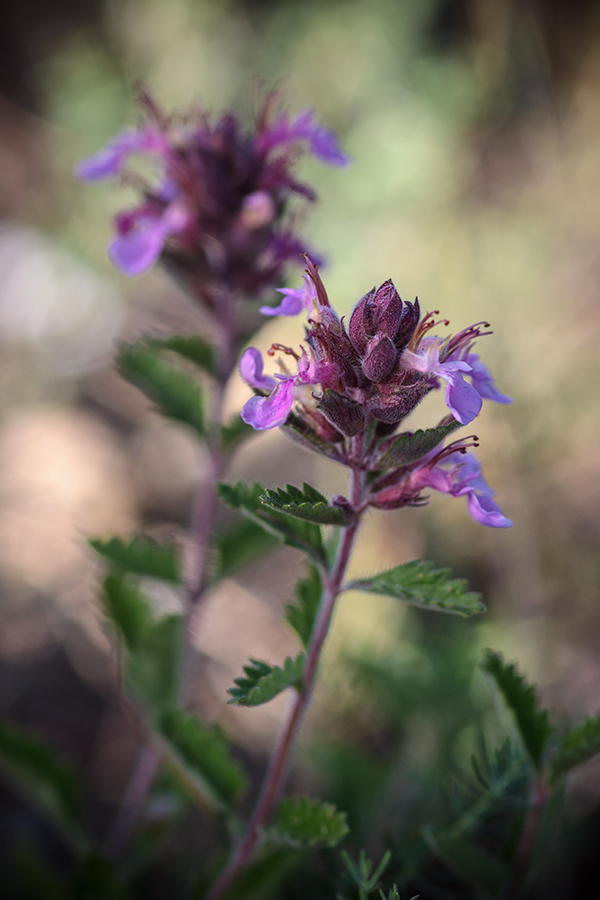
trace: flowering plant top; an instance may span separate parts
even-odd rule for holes
[[[140,275],[162,256],[194,282],[203,301],[214,307],[220,290],[227,289],[253,298],[282,281],[284,265],[307,250],[305,242],[296,234],[293,221],[286,216],[290,198],[297,194],[310,201],[316,199],[312,188],[294,177],[293,171],[299,155],[306,151],[326,163],[343,167],[348,161],[334,134],[316,121],[312,110],[305,110],[293,119],[279,109],[279,98],[274,91],[264,101],[251,131],[244,130],[235,115],[229,112],[214,119],[199,109],[185,117],[167,116],[144,90],[140,95],[143,117],[139,127],[122,132],[108,146],[80,164],[78,174],[83,180],[97,180],[125,174],[141,190],[141,203],[116,215],[116,237],[107,248],[112,262],[129,276]],[[158,176],[153,183],[127,173],[127,166],[133,153],[151,157],[157,162]]]
[[[346,328],[332,307],[316,266],[307,258],[306,278],[296,297],[304,307],[310,305],[305,344],[299,351],[274,343],[268,354],[281,353],[295,360],[295,373],[281,360],[279,373],[274,376],[264,375],[262,355],[254,347],[246,350],[241,361],[241,375],[256,392],[242,409],[242,418],[258,431],[283,426],[293,436],[322,453],[350,467],[383,474],[373,475],[367,505],[390,509],[424,503],[423,490],[429,488],[467,498],[470,514],[480,523],[505,528],[512,523],[503,516],[481,474],[478,461],[467,449],[477,445],[474,437],[439,448],[445,437],[460,425],[469,424],[480,412],[484,399],[510,404],[510,398],[501,393],[473,347],[476,338],[489,333],[487,323],[479,323],[445,339],[431,334],[435,326],[449,322],[435,319],[436,313],[421,314],[418,300],[403,303],[391,280],[372,290],[355,306]],[[445,399],[450,415],[435,428],[425,432],[396,432],[399,425],[429,392],[445,382]],[[295,293],[287,291],[284,303]]]

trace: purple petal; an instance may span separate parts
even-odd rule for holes
[[[160,256],[167,234],[162,220],[158,219],[153,223],[116,238],[108,247],[108,255],[114,265],[130,276],[140,275],[152,266]]]
[[[250,347],[244,353],[240,361],[240,374],[247,384],[258,389],[262,389],[273,390],[277,385],[277,381],[270,376],[263,375],[263,361],[261,353],[256,348]]]
[[[472,380],[473,385],[482,398],[491,400],[503,404],[513,403],[513,399],[503,394],[497,389],[494,379],[485,365],[480,360],[479,355],[470,353],[467,357],[467,362],[472,366],[472,374],[469,376]]]
[[[279,306],[274,307],[266,306],[261,307],[259,311],[266,316],[295,316],[303,311],[303,306],[300,291],[296,291],[285,289],[279,289],[281,293],[286,294]]]
[[[161,133],[148,129],[139,132],[129,129],[118,136],[104,148],[80,163],[76,170],[77,176],[83,180],[97,180],[118,175],[132,153],[159,152],[165,148],[165,141]]]
[[[285,423],[293,403],[293,378],[280,382],[269,397],[254,396],[247,401],[241,412],[242,420],[257,430],[265,430],[275,428]]]
[[[468,493],[468,507],[471,517],[478,523],[492,527],[505,528],[512,526],[512,521],[505,517],[500,509],[492,497],[478,494],[474,490]]]
[[[455,419],[464,425],[470,423],[479,413],[482,407],[483,402],[479,393],[472,385],[468,384],[460,374],[456,374],[450,380],[446,374],[447,382],[445,400],[446,404],[452,413]]]

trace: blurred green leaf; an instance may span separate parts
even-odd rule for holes
[[[50,816],[72,842],[83,847],[83,837],[79,838],[79,783],[75,772],[61,760],[42,738],[36,736],[11,723],[5,721],[0,723],[0,766],[9,777]]]
[[[521,739],[535,766],[539,769],[548,739],[553,731],[547,711],[540,708],[539,701],[535,688],[528,684],[524,676],[518,672],[516,665],[505,663],[501,654],[488,648],[481,667],[492,676],[506,704],[514,715]]]
[[[232,528],[217,535],[212,545],[216,555],[214,566],[214,581],[229,576],[271,550],[280,543],[278,538],[250,519],[241,521]]]
[[[390,596],[416,606],[446,612],[455,613],[466,617],[483,612],[485,608],[478,593],[467,591],[468,585],[464,579],[452,579],[449,569],[435,569],[431,563],[414,560],[372,577],[352,582],[344,587],[344,590],[358,590]]]
[[[263,847],[240,875],[228,896],[228,900],[263,900],[273,896],[288,874],[299,866],[304,860],[306,851],[279,845]]]
[[[142,591],[128,579],[119,573],[113,572],[106,577],[103,584],[103,592],[104,606],[108,616],[121,634],[128,648],[133,651],[141,644],[143,637],[152,627],[153,619],[150,603]]]
[[[263,662],[250,658],[250,665],[242,667],[246,676],[234,680],[236,687],[230,688],[229,692],[233,698],[227,702],[234,705],[251,706],[260,705],[269,701],[283,691],[300,683],[304,667],[304,654],[300,653],[295,659],[287,657],[282,667],[269,665]]]
[[[245,779],[241,768],[231,757],[228,742],[221,728],[217,726],[207,726],[200,722],[198,718],[179,709],[169,709],[164,711],[160,717],[158,725],[159,731],[172,746],[186,766],[190,768],[196,778],[200,779],[207,790],[216,797],[221,804],[229,807],[245,787]]]
[[[333,525],[344,526],[347,522],[342,510],[329,505],[326,497],[310,485],[304,482],[302,490],[288,483],[285,488],[266,489],[260,498],[262,504],[273,510],[285,513],[294,517],[321,525]]]
[[[345,813],[338,811],[333,804],[325,803],[305,797],[287,797],[280,804],[275,823],[275,830],[277,834],[290,842],[308,846],[336,846],[349,832]]]
[[[149,577],[180,584],[182,580],[178,548],[174,546],[161,545],[153,541],[139,538],[126,542],[117,537],[105,541],[92,538],[89,542],[93,549],[115,566],[133,574]]]
[[[266,489],[256,482],[251,486],[238,481],[235,485],[219,484],[218,491],[224,502],[241,512],[268,532],[275,535],[286,544],[301,550],[312,556],[317,562],[324,563],[326,558],[320,527],[313,523],[296,519],[284,513],[268,509],[260,500]]]
[[[144,632],[130,655],[126,671],[128,684],[133,693],[138,694],[155,714],[174,703],[178,692],[183,630],[183,621],[180,615],[168,615],[152,623],[150,628]]]
[[[305,648],[309,644],[320,603],[322,594],[322,582],[319,571],[315,566],[309,565],[309,571],[308,576],[297,583],[295,590],[297,600],[297,604],[287,604],[285,612],[286,620],[297,633]]]
[[[157,350],[150,347],[146,341],[123,347],[116,360],[121,374],[144,392],[156,405],[159,411],[169,418],[190,426],[202,437],[205,435],[204,406],[201,386],[193,378],[162,360]]]
[[[600,752],[600,712],[596,716],[587,718],[572,728],[562,739],[555,753],[550,761],[550,774],[553,781],[557,780],[576,766],[590,759]]]
[[[418,430],[414,432],[405,432],[388,440],[381,446],[379,455],[370,468],[374,470],[385,470],[413,463],[417,461],[437,447],[445,438],[461,427],[461,423],[454,420],[451,423],[424,430]]]
[[[495,857],[474,844],[462,838],[443,834],[434,835],[427,829],[424,833],[425,839],[432,853],[449,868],[467,885],[476,891],[477,895],[484,900],[497,900],[501,890],[508,876],[508,868]]]
[[[256,431],[249,425],[242,420],[240,415],[236,414],[229,422],[221,427],[221,440],[223,448],[226,453],[231,453],[248,438],[256,434]]]
[[[192,362],[211,375],[215,374],[216,368],[215,349],[209,344],[196,335],[173,335],[165,339],[153,338],[147,338],[145,342],[147,346],[153,349],[171,351]]]

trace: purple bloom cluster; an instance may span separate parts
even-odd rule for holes
[[[285,290],[283,304],[271,313],[292,314],[306,308],[309,312],[305,346],[299,352],[275,343],[268,354],[279,352],[294,359],[294,372],[280,359],[280,373],[265,376],[262,355],[254,348],[247,349],[241,360],[241,375],[256,393],[242,409],[242,418],[258,431],[283,426],[302,435],[304,443],[347,465],[377,472],[387,471],[372,481],[370,504],[385,509],[423,502],[421,491],[428,487],[455,496],[466,496],[471,514],[476,521],[499,528],[510,525],[493,500],[493,492],[481,476],[478,460],[465,450],[474,443],[456,443],[443,450],[424,451],[420,458],[403,460],[388,450],[400,438],[410,438],[410,433],[394,435],[399,424],[431,390],[445,384],[445,401],[451,415],[445,423],[468,424],[479,414],[484,399],[510,404],[510,398],[499,392],[489,372],[473,349],[475,339],[487,333],[488,323],[475,324],[454,336],[443,338],[432,335],[437,313],[421,315],[418,301],[404,303],[390,280],[365,295],[354,308],[346,328],[333,309],[316,267],[308,260],[303,287],[297,291]],[[389,467],[381,461],[390,458]]]
[[[289,200],[295,194],[314,201],[315,195],[311,188],[293,177],[293,168],[302,149],[331,165],[345,165],[348,161],[333,133],[316,122],[312,110],[304,111],[293,119],[278,110],[278,97],[274,92],[265,99],[252,132],[246,132],[231,112],[214,119],[199,110],[184,119],[166,116],[145,92],[140,96],[145,116],[138,130],[126,130],[97,154],[81,163],[77,172],[83,180],[97,180],[125,174],[132,154],[151,156],[157,164],[157,180],[148,184],[136,175],[134,183],[141,186],[142,198],[139,205],[116,216],[116,238],[109,244],[109,256],[115,265],[130,276],[141,274],[163,255],[187,280],[192,280],[203,301],[214,307],[223,288],[252,298],[281,282],[285,264],[307,250],[304,242],[297,236],[286,214]]]

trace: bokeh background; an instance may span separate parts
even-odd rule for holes
[[[142,77],[166,107],[234,108],[249,118],[256,85],[280,86],[292,111],[314,105],[321,120],[338,131],[354,165],[341,172],[307,161],[302,173],[317,186],[321,202],[306,215],[305,231],[329,260],[324,276],[333,301],[346,313],[364,292],[391,276],[403,297],[443,311],[455,331],[483,318],[494,326],[480,348],[502,390],[515,398],[513,407],[487,406],[476,424],[486,475],[515,528],[498,532],[472,523],[460,501],[436,495],[428,508],[371,516],[359,545],[354,569],[365,574],[419,556],[449,566],[484,594],[490,612],[477,622],[414,615],[382,597],[345,596],[327,650],[327,666],[302,747],[303,783],[326,785],[330,796],[343,799],[344,772],[360,772],[366,794],[376,798],[381,766],[403,765],[405,811],[432,765],[453,765],[476,740],[475,709],[493,726],[494,713],[476,663],[483,646],[500,649],[538,683],[558,722],[569,722],[600,707],[600,9],[595,0],[79,0],[6,0],[0,44],[0,713],[46,737],[83,772],[93,831],[106,831],[136,758],[139,739],[118,701],[110,642],[96,599],[100,568],[85,545],[85,535],[183,534],[203,455],[187,432],[162,422],[140,395],[113,372],[110,360],[118,341],[149,328],[193,328],[194,314],[160,270],[130,281],[111,268],[104,254],[113,214],[131,199],[127,186],[78,185],[73,167],[135,118],[132,84]],[[205,656],[191,698],[204,715],[224,721],[243,756],[259,770],[282,711],[281,703],[233,713],[224,694],[249,654],[277,662],[296,647],[280,616],[302,567],[296,552],[283,548],[213,593],[196,624],[197,644]],[[277,433],[256,437],[236,460],[233,475],[275,484],[309,478],[330,494],[343,487],[343,474],[289,446]],[[34,827],[12,787],[2,792],[4,836]],[[578,774],[571,789],[576,804],[597,805],[599,768],[592,764]],[[258,345],[300,340],[300,323],[267,323]],[[439,411],[432,400],[416,415],[416,425],[436,422]],[[348,749],[336,755],[316,739],[324,730]],[[230,406],[239,408],[247,392],[241,383],[231,390]]]

